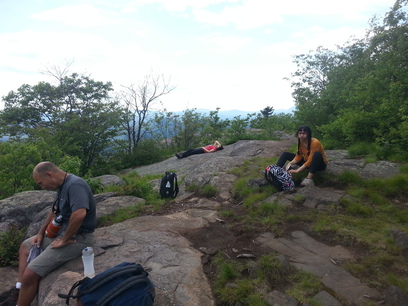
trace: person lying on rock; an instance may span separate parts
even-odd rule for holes
[[[307,177],[301,182],[301,186],[305,186],[314,185],[313,176],[316,172],[325,170],[328,163],[324,149],[324,148],[318,139],[312,137],[312,132],[309,126],[300,126],[295,136],[298,138],[298,146],[296,154],[288,152],[283,152],[277,163],[278,166],[283,167],[288,160],[289,162],[285,168],[289,173],[298,173],[307,169],[309,170]]]
[[[210,153],[218,151],[223,149],[223,146],[217,141],[215,141],[213,145],[209,145],[204,147],[201,147],[193,149],[189,149],[184,152],[180,153],[176,153],[175,156],[179,159],[183,158],[196,154]]]
[[[96,225],[96,204],[90,186],[81,178],[63,171],[51,162],[41,162],[33,170],[33,180],[43,189],[57,191],[57,197],[43,225],[36,236],[31,237],[22,242],[19,252],[19,270],[16,288],[11,289],[10,295],[3,305],[12,305],[27,306],[31,304],[38,292],[40,279],[66,262],[81,255],[83,248],[94,245],[94,232]],[[62,225],[58,232],[47,227],[53,219],[62,215]],[[32,253],[38,253],[37,257],[33,258]]]

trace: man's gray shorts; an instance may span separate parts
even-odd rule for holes
[[[82,251],[85,247],[92,246],[94,242],[94,233],[83,233],[75,236],[76,243],[71,244],[64,246],[60,248],[51,248],[50,245],[53,240],[56,240],[44,236],[43,241],[42,239],[41,247],[44,251],[37,257],[28,264],[29,269],[42,277],[43,277],[52,271],[66,262],[79,256],[82,254]],[[25,240],[24,242],[29,251],[32,245],[31,241],[36,236],[33,236]]]

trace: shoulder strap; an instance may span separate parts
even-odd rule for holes
[[[58,294],[59,297],[66,299],[66,304],[69,305],[69,299],[71,298],[76,299],[84,295],[89,293],[110,281],[111,280],[121,275],[134,272],[140,274],[144,277],[149,274],[143,269],[143,267],[137,264],[129,264],[127,265],[106,271],[103,273],[99,274],[93,278],[90,285],[86,288],[82,290],[81,288],[78,289],[77,294],[73,294],[74,290],[84,284],[91,279],[88,277],[76,282],[71,288],[68,294]]]
[[[92,279],[92,283],[89,287],[82,291],[77,294],[80,296],[89,293],[117,277],[125,274],[134,272],[140,274],[147,274],[147,272],[139,265],[131,264],[133,265],[128,265],[117,268],[98,275],[94,278]]]
[[[121,283],[114,288],[113,288],[96,302],[95,306],[104,306],[106,305],[114,299],[125,291],[137,284],[141,283],[145,283],[150,284],[150,280],[147,277],[147,275],[138,275],[132,277]]]
[[[176,198],[176,197],[179,192],[179,190],[177,178],[177,174],[176,173],[172,173],[174,174],[174,191],[172,197],[175,198]]]
[[[265,174],[264,172],[265,178],[266,180],[271,183],[273,182],[272,179],[271,174],[270,170],[271,172],[271,167],[273,166],[267,166],[265,170]]]
[[[89,280],[91,278],[87,277],[83,279],[79,281],[78,281],[75,283],[73,285],[68,293],[69,294],[58,294],[58,297],[65,299],[66,299],[66,304],[69,305],[69,299],[71,298],[75,299],[79,297],[79,295],[74,295],[73,292],[74,290],[85,282]]]

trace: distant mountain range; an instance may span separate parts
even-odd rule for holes
[[[256,113],[260,113],[260,110],[251,112],[250,111],[234,110],[228,110],[224,111],[220,110],[218,113],[218,115],[221,119],[225,120],[226,119],[233,119],[234,117],[241,116],[241,118],[245,118],[248,114]],[[288,114],[292,113],[295,109],[295,106],[292,107],[288,109],[276,109],[274,110],[274,114],[279,114],[281,113]],[[212,111],[214,111],[215,110],[201,109],[196,109],[196,112],[203,114],[208,114]],[[174,113],[182,115],[183,111],[179,111],[181,112],[174,112]]]

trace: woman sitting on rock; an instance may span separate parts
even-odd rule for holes
[[[215,141],[213,145],[209,145],[204,147],[201,147],[193,149],[189,149],[184,152],[180,153],[176,153],[175,156],[179,159],[187,157],[191,155],[197,154],[210,153],[218,151],[223,149],[223,146],[217,141]]]
[[[306,178],[302,181],[301,186],[314,185],[313,176],[317,171],[325,170],[328,163],[326,157],[323,146],[318,139],[312,137],[311,129],[307,126],[301,126],[298,130],[296,136],[298,139],[298,148],[296,154],[288,152],[283,152],[277,163],[278,166],[283,167],[286,161],[290,161],[285,168],[289,173],[298,173],[306,169],[310,169]]]

